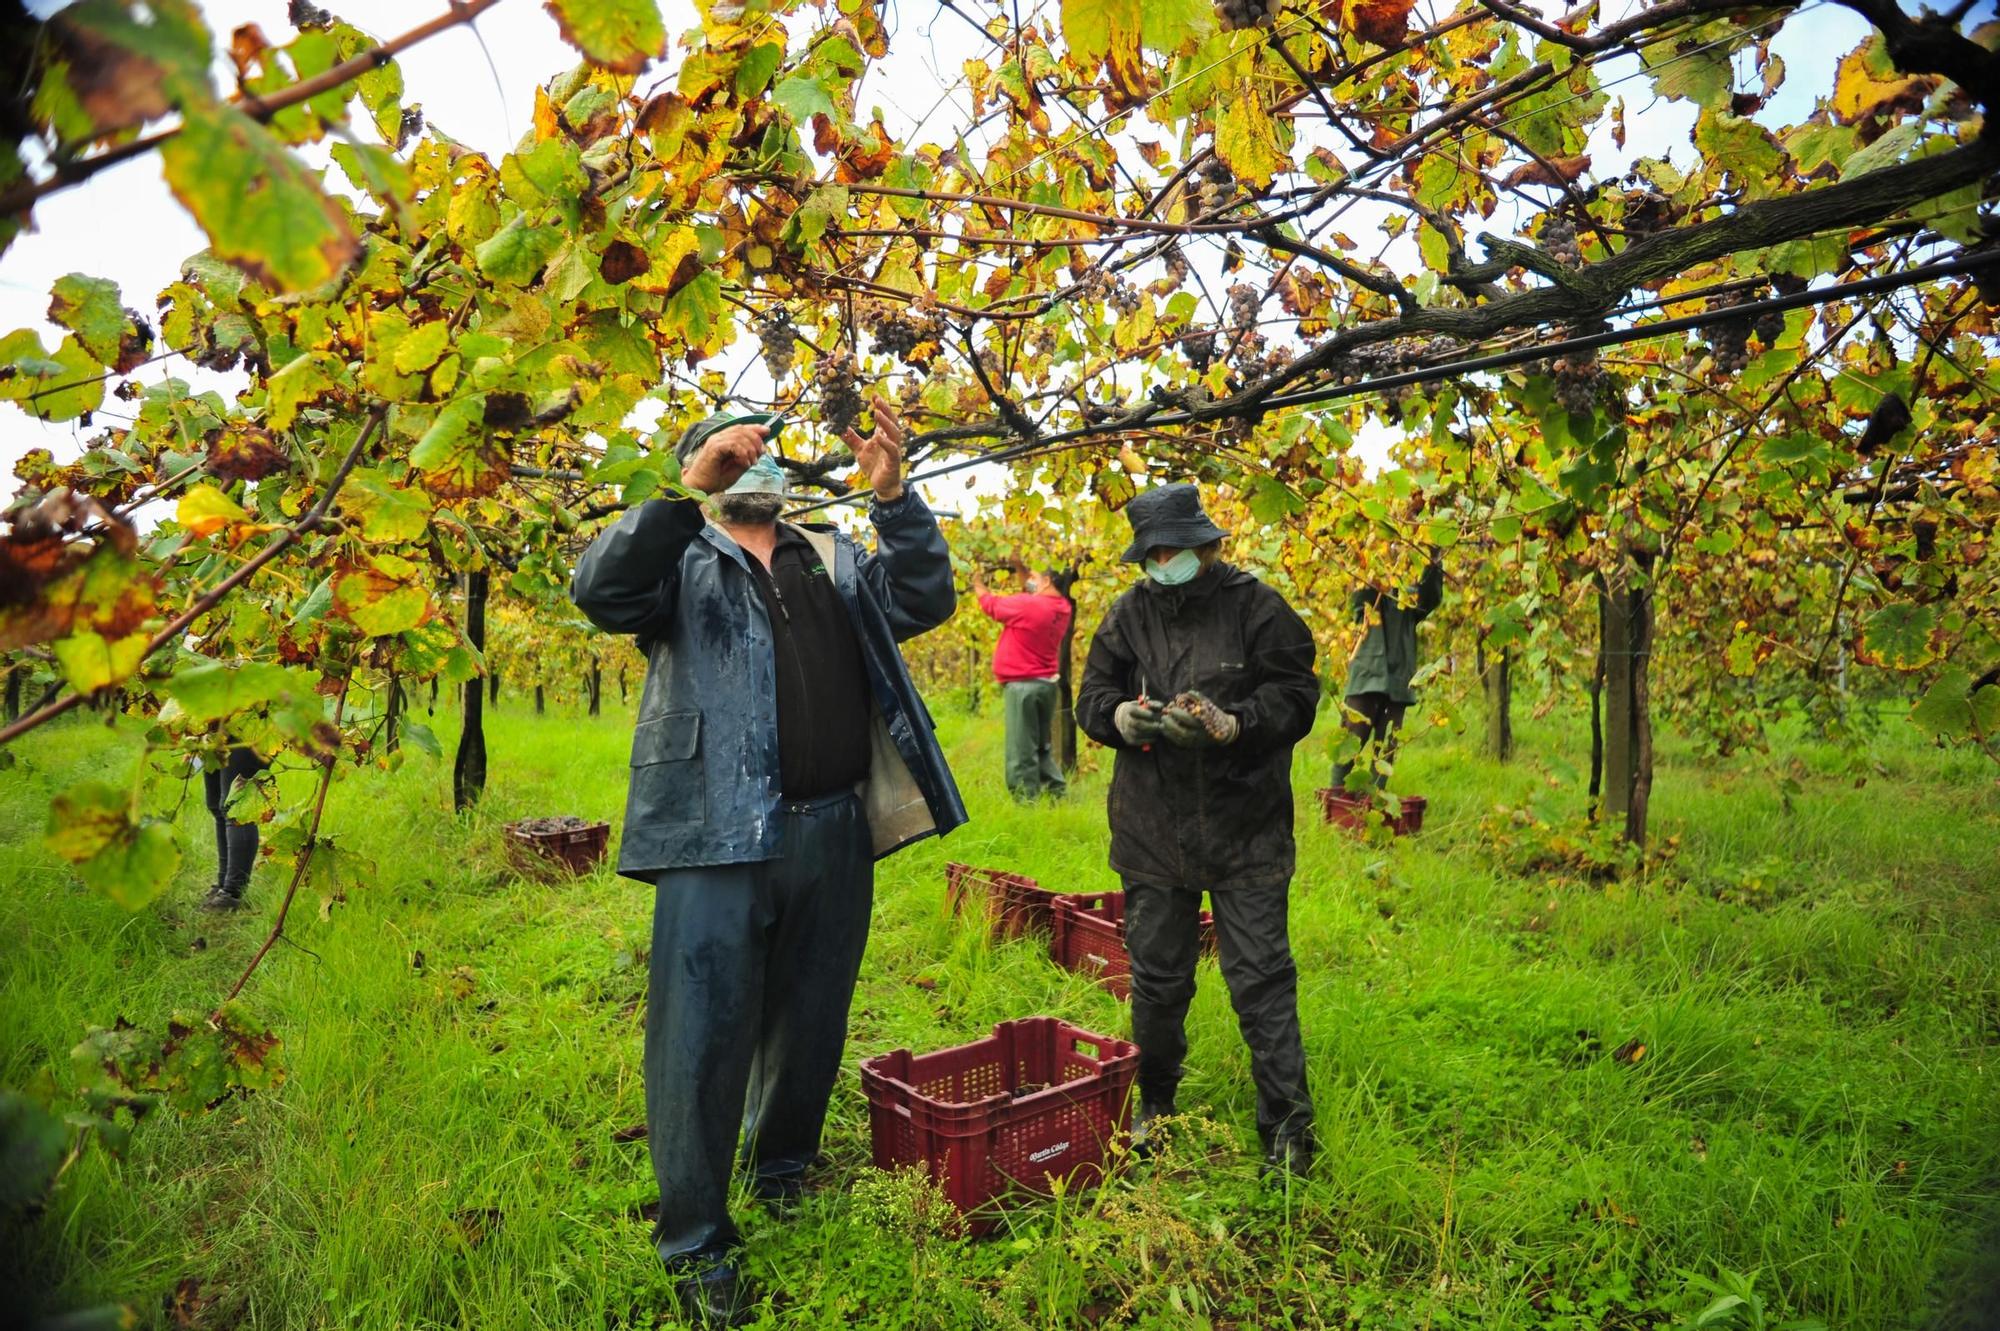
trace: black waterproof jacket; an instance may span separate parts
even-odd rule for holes
[[[1279,594],[1247,573],[1220,562],[1184,586],[1169,589],[1146,579],[1120,596],[1105,616],[1090,646],[1076,711],[1084,733],[1117,751],[1109,802],[1111,868],[1143,885],[1214,891],[1279,884],[1290,879],[1295,867],[1290,764],[1292,749],[1312,728],[1319,694],[1312,635]],[[1188,689],[1201,692],[1240,721],[1239,737],[1231,746],[1182,750],[1161,739],[1144,752],[1125,744],[1112,719],[1119,703],[1143,696],[1168,701]]]

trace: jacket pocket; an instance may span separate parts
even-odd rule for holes
[[[632,821],[648,824],[698,823],[706,820],[705,778],[700,750],[700,712],[670,712],[637,724],[631,759],[634,804]]]

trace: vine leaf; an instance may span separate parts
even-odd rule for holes
[[[1906,602],[1893,602],[1875,611],[1864,625],[1861,637],[1862,655],[1868,660],[1885,668],[1902,671],[1919,670],[1935,658],[1935,613],[1930,607]]]
[[[43,1106],[14,1091],[0,1089],[0,1214],[22,1211],[41,1199],[59,1167],[70,1135],[67,1125]]]
[[[140,632],[109,638],[85,628],[54,643],[52,650],[68,681],[79,694],[91,695],[129,678],[144,658],[149,638],[148,634]]]
[[[342,492],[342,508],[360,519],[362,536],[369,541],[398,542],[412,540],[423,532],[430,519],[431,504],[423,493],[395,484],[387,475],[375,470],[366,469],[353,473]]]
[[[163,892],[179,868],[182,855],[171,825],[159,820],[138,818],[131,793],[103,782],[86,782],[62,792],[52,803],[45,843],[51,851],[76,865],[86,885],[130,911],[140,910]]]
[[[445,405],[409,455],[409,464],[422,473],[422,483],[429,492],[441,498],[464,498],[489,494],[506,481],[508,462],[506,449],[492,442],[485,425],[489,397],[476,393]]]
[[[417,627],[429,616],[429,597],[421,582],[421,569],[412,561],[391,555],[377,555],[362,564],[350,564],[336,576],[333,595],[335,611],[371,637],[395,634]]]
[[[228,716],[288,695],[296,699],[311,696],[316,677],[271,663],[247,662],[237,667],[217,662],[192,666],[176,672],[163,686],[165,692],[178,703],[191,720],[204,723]]]
[[[48,315],[51,321],[74,332],[85,350],[99,361],[109,364],[119,358],[127,324],[117,285],[110,280],[73,273],[58,279],[53,286]]]
[[[1347,0],[1342,26],[1364,41],[1383,47],[1400,45],[1408,35],[1408,18],[1414,7],[1414,0]]]
[[[360,253],[360,245],[344,210],[324,193],[313,174],[263,127],[233,108],[213,105],[188,107],[182,129],[159,148],[167,184],[207,233],[215,251],[273,290],[291,292],[321,286],[342,272]]]
[[[595,64],[621,73],[636,74],[665,50],[665,30],[656,4],[651,0],[548,0],[545,6],[555,19],[565,39]]]

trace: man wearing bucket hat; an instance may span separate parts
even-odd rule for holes
[[[877,398],[873,436],[845,435],[874,493],[872,555],[830,526],[780,523],[786,479],[765,445],[780,423],[770,416],[714,416],[687,429],[677,447],[683,485],[708,499],[646,501],[603,531],[578,563],[570,594],[600,629],[636,635],[650,662],[636,726],[618,872],[654,886],[655,902],[644,1054],[649,1149],[662,1196],[654,1243],[672,1273],[684,1317],[697,1326],[740,1325],[756,1304],[736,1265],[737,1234],[726,1205],[737,1154],[757,1196],[778,1203],[797,1197],[816,1156],[868,930],[874,859],[966,820],[963,806],[897,644],[945,621],[956,605],[948,551],[933,515],[902,482],[901,428],[889,406]]]
[[[1185,1018],[1194,991],[1202,893],[1210,894],[1221,968],[1250,1056],[1266,1170],[1304,1172],[1317,1148],[1297,1010],[1297,977],[1288,939],[1288,893],[1294,866],[1290,753],[1312,728],[1319,693],[1310,631],[1276,591],[1218,558],[1224,533],[1203,511],[1196,486],[1172,483],[1141,493],[1125,507],[1135,535],[1122,558],[1145,573],[1107,612],[1089,649],[1076,714],[1084,732],[1117,751],[1110,794],[1111,864],[1124,881],[1134,1040],[1140,1051],[1134,1145],[1147,1149],[1153,1120],[1173,1112],[1186,1049]]]

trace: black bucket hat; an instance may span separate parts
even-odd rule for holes
[[[767,439],[776,437],[785,420],[779,414],[767,413],[727,413],[712,415],[687,427],[683,432],[675,447],[677,461],[684,465],[708,439],[721,430],[736,425],[760,425],[769,427],[770,433]]]
[[[1190,483],[1175,483],[1155,487],[1139,494],[1126,505],[1125,512],[1134,529],[1134,540],[1120,558],[1124,563],[1140,562],[1152,547],[1196,548],[1225,537],[1228,533],[1214,524],[1202,509],[1198,487]]]

